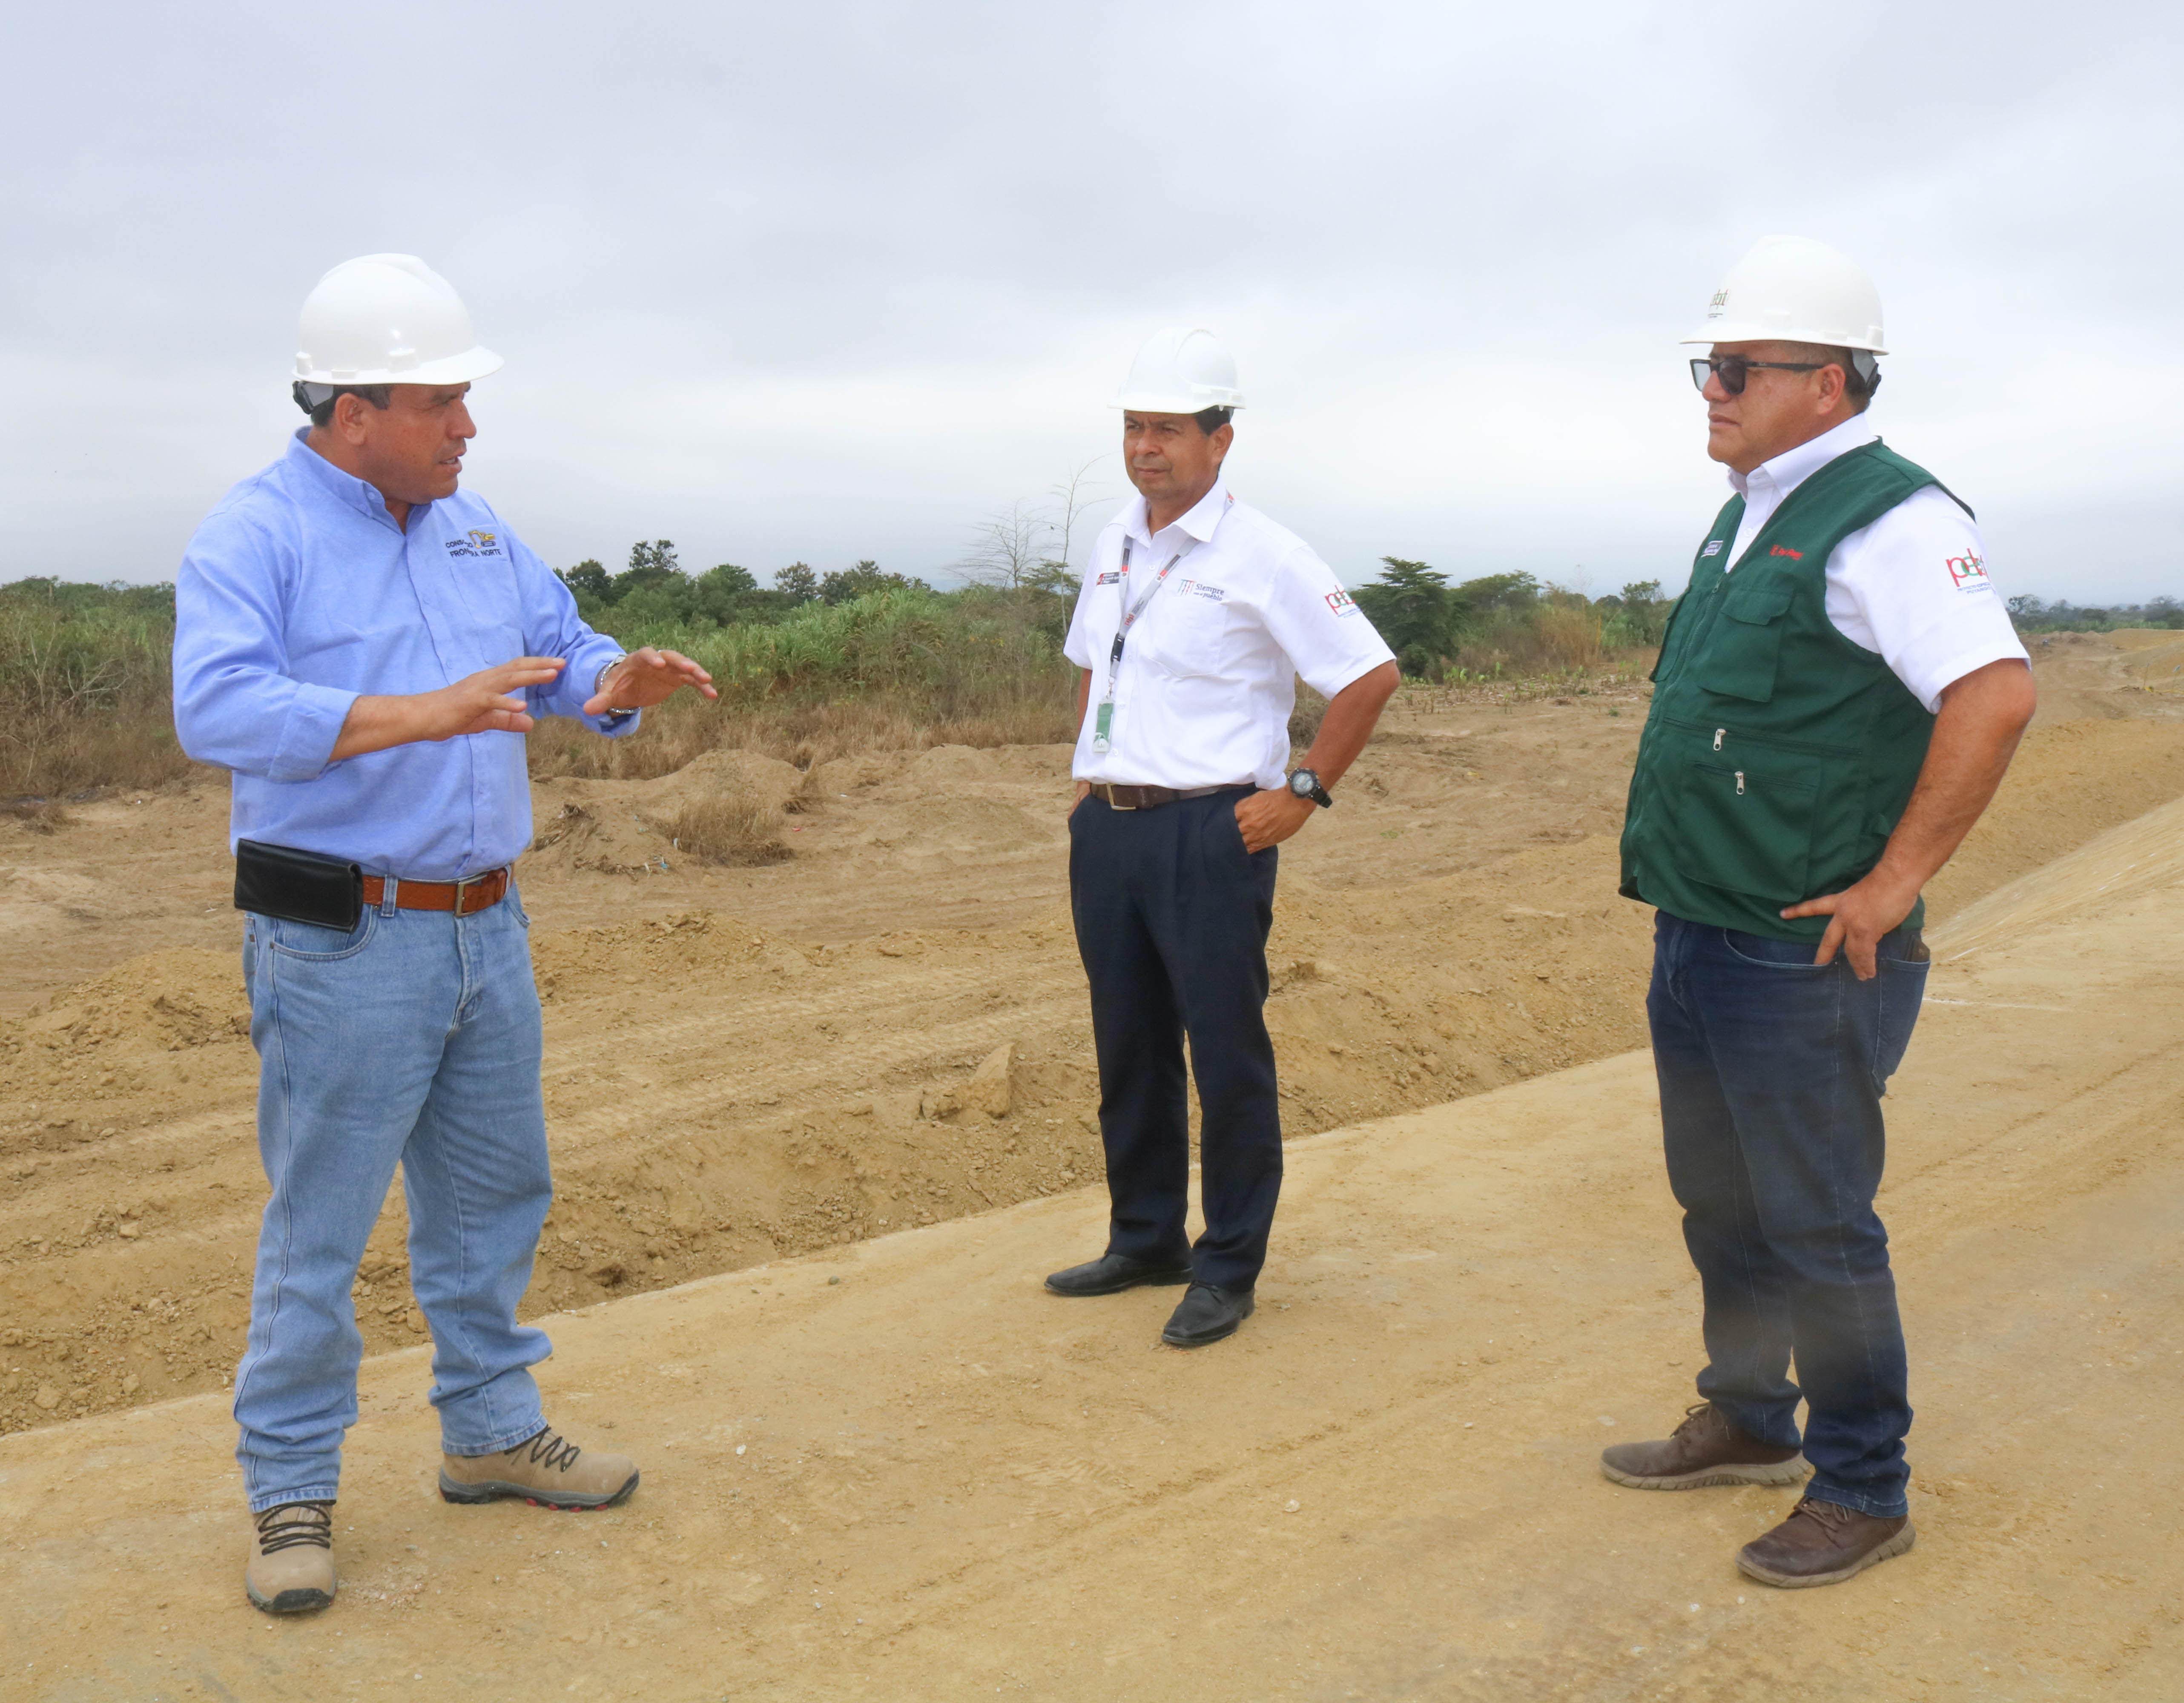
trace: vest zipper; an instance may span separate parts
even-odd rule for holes
[[[1766,748],[1804,754],[1838,758],[1854,758],[1863,754],[1857,748],[1841,747],[1779,737],[1770,735],[1752,736]],[[1705,724],[1663,714],[1658,717],[1662,725],[1682,731],[1725,735],[1726,729],[1709,729]]]
[[[1745,775],[1744,771],[1735,771],[1736,788],[1737,795],[1743,795],[1746,791]]]
[[[1718,752],[1722,749],[1726,730],[1723,728],[1716,728],[1713,742],[1713,749]]]

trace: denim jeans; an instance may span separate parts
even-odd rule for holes
[[[1079,802],[1069,821],[1071,899],[1076,933],[1089,982],[1100,1088],[1100,1120],[1111,1198],[1110,1252],[1144,1261],[1191,1264],[1195,1282],[1250,1291],[1262,1266],[1284,1174],[1275,1056],[1262,1012],[1270,984],[1265,954],[1279,862],[1277,848],[1247,853],[1234,810],[1242,792],[1229,791],[1137,810],[1117,810],[1095,796]],[[1201,1101],[1201,1189],[1206,1229],[1194,1249],[1186,1233],[1190,1155],[1184,1044],[1187,1035]]]
[[[1667,1166],[1702,1290],[1707,1365],[1696,1389],[1742,1432],[1780,1448],[1801,1446],[1795,1409],[1802,1395],[1808,1408],[1802,1445],[1814,1472],[1809,1494],[1884,1518],[1907,1512],[1903,1440],[1910,1426],[1905,1351],[1884,1229],[1873,1205],[1886,1160],[1880,1099],[1912,1035],[1929,967],[1917,932],[1901,930],[1881,939],[1875,978],[1858,982],[1844,956],[1815,968],[1813,946],[1696,924],[1660,912],[1647,1009],[1660,1090]]]
[[[499,904],[470,916],[372,907],[352,933],[251,915],[246,921],[244,969],[261,1071],[257,1121],[261,1157],[271,1188],[259,1238],[248,1348],[236,1376],[234,1409],[251,1511],[337,1495],[343,1435],[357,1417],[356,1376],[362,1350],[350,1288],[398,1161],[409,1215],[411,1287],[433,1334],[433,1401],[448,1452],[475,1455],[511,1449],[543,1428],[538,1394],[528,1368],[551,1351],[546,1335],[515,1322],[551,1194],[541,1084],[542,1020],[520,899],[513,891]]]

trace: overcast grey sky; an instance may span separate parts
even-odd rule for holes
[[[0,575],[166,579],[203,512],[301,422],[286,393],[298,305],[322,271],[357,253],[414,251],[454,282],[506,367],[473,394],[480,431],[465,479],[552,563],[622,559],[634,537],[673,537],[687,565],[880,563],[944,578],[984,513],[1041,493],[1118,435],[1108,402],[1141,338],[1165,322],[1209,325],[1234,349],[1248,402],[1230,465],[1233,484],[1357,581],[1385,554],[1425,559],[1459,577],[1518,567],[1601,593],[1642,576],[1677,583],[1724,491],[1678,346],[1730,261],[1760,234],[1798,231],[1845,248],[1877,277],[1892,341],[1875,423],[1979,509],[1999,585],[2085,603],[2184,591],[2184,490],[2179,485],[2180,10],[2175,4],[1479,5],[1113,0],[1104,5],[397,4],[92,5],[14,13],[0,155],[8,241],[0,264],[0,487],[8,508]]]

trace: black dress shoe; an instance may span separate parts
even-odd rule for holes
[[[1053,1273],[1045,1281],[1048,1292],[1072,1298],[1114,1294],[1138,1286],[1169,1286],[1190,1283],[1192,1273],[1188,1260],[1175,1263],[1143,1261],[1111,1253],[1092,1261]]]
[[[1251,1291],[1234,1291],[1215,1285],[1193,1283],[1162,1333],[1164,1344],[1184,1348],[1203,1346],[1231,1336],[1256,1308]]]

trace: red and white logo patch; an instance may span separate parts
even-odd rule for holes
[[[1982,558],[1968,554],[1946,559],[1946,564],[1955,587],[1961,591],[1976,592],[1992,589]]]
[[[1325,594],[1325,601],[1332,612],[1338,617],[1351,616],[1357,613],[1354,600],[1347,592],[1339,590]]]

